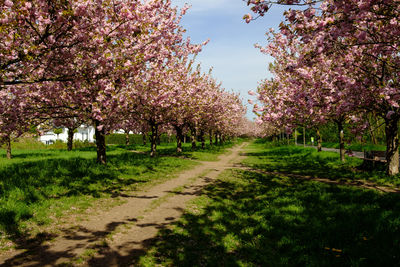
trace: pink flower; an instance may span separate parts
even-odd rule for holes
[[[4,3],[4,5],[8,7],[12,7],[13,6],[13,2],[9,0],[6,0]]]
[[[249,22],[253,19],[251,14],[247,14],[245,15],[244,15],[243,19],[245,19],[246,23],[251,23]]]
[[[386,118],[389,119],[392,117],[393,114],[394,116],[395,112],[394,111],[390,111],[386,114]]]

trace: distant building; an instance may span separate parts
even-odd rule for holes
[[[58,140],[60,140],[64,142],[67,142],[68,136],[68,129],[66,128],[62,128],[61,127],[62,131],[59,135],[56,134],[52,131],[45,132],[42,136],[39,137],[39,141],[40,141],[46,144],[50,144],[54,143]],[[95,135],[95,131],[94,127],[90,126],[82,125],[81,126],[77,128],[77,132],[75,133],[74,134],[74,140],[86,141],[91,142],[95,142],[94,135]]]

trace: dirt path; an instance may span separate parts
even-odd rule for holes
[[[233,166],[242,160],[240,153],[245,144],[231,148],[230,153],[222,154],[217,162],[202,162],[202,164],[182,173],[176,178],[155,186],[144,192],[138,192],[134,195],[124,197],[127,203],[90,217],[86,221],[80,222],[73,226],[66,227],[60,226],[62,233],[51,242],[32,246],[31,248],[20,248],[0,256],[0,266],[55,266],[59,265],[66,266],[74,265],[87,266],[128,266],[134,264],[140,255],[144,254],[151,241],[156,235],[159,229],[167,226],[179,218],[183,212],[186,202],[201,194],[202,188],[213,181],[224,170]]]

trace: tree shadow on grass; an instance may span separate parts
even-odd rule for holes
[[[400,196],[396,194],[382,194],[372,190],[362,190],[355,188],[331,185],[288,178],[280,178],[248,171],[237,170],[231,172],[228,178],[207,187],[205,193],[210,200],[201,212],[186,213],[173,229],[162,229],[158,240],[150,251],[150,255],[141,259],[142,263],[147,262],[154,264],[177,266],[348,266],[400,266]]]
[[[146,155],[127,152],[108,156],[108,164],[105,166],[97,164],[95,157],[90,159],[78,157],[45,159],[41,160],[18,162],[7,165],[0,169],[0,230],[16,239],[21,238],[20,223],[34,216],[34,209],[43,201],[54,199],[84,195],[98,197],[105,193],[115,197],[121,195],[126,188],[149,181],[142,178],[142,174],[151,173],[169,166],[167,161],[157,158],[151,159]]]
[[[361,169],[363,163],[362,159],[347,157],[345,163],[340,162],[338,153],[332,152],[316,152],[316,150],[311,148],[289,147],[277,147],[261,152],[251,152],[247,153],[252,159],[245,164],[257,169],[272,172],[289,173],[294,174],[307,175],[312,177],[327,178],[333,180],[353,180],[358,179],[369,180],[382,183],[389,182],[393,184],[400,183],[399,177],[386,177],[383,166],[377,166],[368,171]]]

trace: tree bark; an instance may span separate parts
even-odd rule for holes
[[[194,127],[190,127],[190,132],[191,136],[190,134],[191,142],[192,146],[191,149],[194,150],[196,149],[196,129]]]
[[[176,126],[175,127],[176,132],[177,146],[177,150],[176,148],[177,153],[182,153],[182,147],[183,135],[183,131],[182,127]]]
[[[218,134],[219,133],[215,132],[215,145],[218,145]]]
[[[7,136],[6,139],[6,149],[7,151],[6,156],[7,154],[7,159],[12,159],[12,155],[11,140],[10,136]]]
[[[98,130],[98,126],[100,126],[100,122],[99,121],[95,121],[95,135],[96,139],[97,159],[97,163],[100,164],[106,165],[106,152],[105,135],[104,130]]]
[[[322,151],[322,138],[318,127],[316,132],[317,136],[317,143],[318,143],[317,147],[317,151],[320,152]]]
[[[147,137],[145,132],[143,132],[142,135],[143,145],[146,146],[147,142],[146,143]]]
[[[306,140],[305,127],[303,127],[303,144],[304,148],[306,145]]]
[[[70,151],[72,150],[73,146],[73,142],[74,132],[76,128],[68,128],[68,132],[67,145],[67,150]]]
[[[385,119],[386,144],[387,145],[386,150],[386,161],[387,159],[386,173],[391,176],[395,175],[399,173],[399,147],[398,126],[399,118],[396,116],[391,116],[395,118]]]
[[[202,129],[200,132],[201,146],[202,149],[205,149],[205,143],[204,132]]]
[[[125,145],[128,146],[130,145],[129,132],[129,130],[124,130],[125,132]]]
[[[344,141],[343,122],[341,121],[337,121],[338,131],[339,142],[340,158],[341,162],[344,162],[345,160],[345,146]]]
[[[158,128],[156,124],[155,123],[151,123],[151,149],[150,156],[153,157],[156,155],[157,144]]]
[[[296,128],[294,132],[295,146],[297,146],[297,130]]]
[[[212,130],[209,130],[209,136],[210,146],[213,146],[212,132]]]

